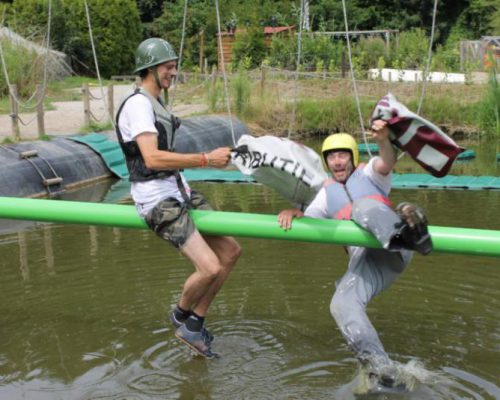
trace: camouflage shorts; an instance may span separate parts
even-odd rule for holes
[[[145,220],[150,229],[154,231],[157,235],[173,244],[177,248],[182,247],[190,236],[196,229],[193,221],[188,212],[189,208],[193,209],[208,210],[212,209],[204,197],[198,193],[192,190],[191,195],[191,203],[189,207],[184,203],[179,202],[176,198],[168,198],[161,201],[146,215]]]

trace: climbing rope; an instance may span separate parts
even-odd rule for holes
[[[0,39],[0,57],[5,78],[10,95],[19,106],[25,109],[35,109],[43,102],[48,80],[48,65],[50,54],[50,35],[51,31],[52,9],[52,0],[49,0],[48,7],[48,16],[46,40],[45,59],[43,71],[43,80],[41,94],[34,105],[29,104],[39,92],[35,90],[26,102],[20,100],[16,93],[12,91],[11,85],[3,51],[3,47]],[[0,26],[4,28],[4,17],[3,15]]]
[[[84,4],[89,33],[93,55],[96,71],[101,93],[101,99],[103,100],[105,111],[108,115],[108,117],[113,127],[116,128],[114,120],[112,115],[110,114],[107,102],[107,99],[105,95],[99,68],[97,55],[96,52],[91,22],[89,9],[88,5],[87,0],[84,0]]]
[[[288,132],[287,136],[290,140],[292,129],[292,125],[295,121],[296,115],[297,102],[298,92],[298,81],[301,58],[302,31],[304,15],[304,0],[301,0],[301,5],[299,17],[299,29],[297,41],[297,54],[295,75],[294,82],[294,100],[292,108],[292,112],[289,124]]]
[[[438,0],[434,0],[434,4],[432,22],[431,31],[431,35],[429,43],[428,51],[427,60],[426,66],[422,77],[423,81],[422,86],[422,90],[417,112],[419,116],[422,108],[422,107],[426,89],[427,81],[427,77],[429,73],[432,55],[432,50],[434,38],[435,29],[435,25],[437,10],[437,6]]]
[[[180,77],[181,68],[182,62],[183,52],[185,36],[186,26],[187,12],[188,0],[184,0],[184,7],[183,18],[181,38],[179,54],[177,69],[177,77]],[[178,82],[176,77],[173,93],[169,106],[170,110],[174,109],[173,108],[174,103],[177,90],[177,88]]]
[[[366,146],[370,158],[373,157],[369,147],[365,129],[364,128],[363,120],[360,102],[357,87],[353,65],[352,58],[349,30],[348,25],[347,12],[346,7],[345,0],[342,0],[343,11],[345,27],[346,39],[350,69],[351,78],[353,87],[358,114],[360,126],[363,136],[363,140]]]
[[[237,145],[235,137],[234,129],[232,120],[230,102],[227,80],[222,42],[222,37],[219,8],[218,0],[214,0],[215,4],[216,12],[217,23],[218,35],[218,45],[220,53],[221,65],[223,76],[224,88],[227,110],[229,117],[230,126],[233,143],[233,146],[236,147]]]

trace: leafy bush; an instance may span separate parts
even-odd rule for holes
[[[398,60],[402,69],[420,69],[424,67],[427,59],[428,44],[428,40],[423,29],[416,28],[409,31],[401,32],[399,38],[399,43],[394,50],[395,55],[392,58]]]
[[[267,47],[265,43],[263,29],[253,29],[246,31],[236,31],[236,40],[233,44],[233,66],[237,67],[243,59],[251,59],[251,67],[258,67],[266,56],[267,51]]]
[[[3,38],[0,42],[2,49],[5,66],[10,83],[18,86],[18,93],[21,97],[30,96],[34,92],[36,83],[41,83],[43,78],[43,60],[34,52],[13,44]],[[9,89],[7,85],[7,81],[3,71],[0,75],[0,95],[4,96],[9,94]]]

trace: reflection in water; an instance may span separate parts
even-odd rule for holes
[[[47,270],[49,275],[55,274],[55,267],[53,247],[51,228],[51,225],[43,225],[43,231],[44,241],[45,257],[47,264]]]
[[[28,262],[27,246],[26,233],[24,232],[18,232],[19,255],[19,265],[22,277],[24,281],[28,281],[30,278],[30,272]]]
[[[185,279],[192,267],[176,250],[164,243],[149,231],[87,226],[39,224],[21,232],[7,232],[0,236],[0,268],[2,272],[0,299],[0,399],[244,399],[329,399],[354,398],[354,384],[360,382],[356,364],[329,314],[329,304],[335,280],[343,274],[347,259],[340,246],[239,238],[245,253],[211,309],[206,323],[215,336],[214,349],[222,358],[208,361],[194,356],[174,339],[172,328],[165,319],[170,306],[176,302]],[[500,399],[498,360],[500,356],[500,280],[498,259],[435,253],[427,257],[416,255],[410,268],[393,287],[371,303],[368,312],[390,354],[416,382],[414,391],[396,398],[419,399]],[[479,228],[500,229],[500,220],[494,212],[500,201],[500,192],[419,191],[401,190],[393,193],[392,202],[415,201],[427,209],[432,224]],[[259,185],[197,184],[197,188],[221,209],[231,211],[275,213],[287,205],[271,191]]]

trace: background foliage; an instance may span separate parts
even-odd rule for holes
[[[99,65],[103,76],[129,74],[133,69],[133,52],[139,42],[148,36],[164,37],[179,49],[184,5],[184,0],[87,0],[90,10]],[[400,31],[400,51],[393,46],[389,53],[379,41],[366,42],[355,40],[356,61],[360,68],[375,67],[383,59],[385,66],[416,67],[421,65],[431,25],[434,0],[409,0],[402,3],[398,0],[346,0],[350,30],[396,29]],[[262,49],[262,39],[258,33],[265,26],[298,25],[300,0],[219,0],[223,31],[230,25],[250,31],[252,35],[239,35],[236,54],[235,68],[242,59],[250,57],[254,66],[266,59],[272,65],[294,68],[297,44],[291,38],[275,41],[270,50]],[[435,40],[435,65],[448,70],[457,68],[458,44],[461,39],[477,39],[484,35],[500,35],[500,3],[496,0],[441,0],[438,4]],[[94,75],[95,70],[84,7],[84,0],[52,0],[53,12],[51,46],[70,55],[76,73]],[[217,60],[216,34],[217,30],[214,4],[212,0],[188,0],[188,11],[184,57],[185,67],[199,66],[200,44],[203,37],[204,55],[212,66]],[[4,23],[18,33],[32,39],[40,39],[46,34],[48,0],[1,0],[4,10]],[[340,64],[342,41],[333,41],[327,38],[317,38],[313,40],[304,39],[304,64],[309,68],[320,66],[326,69],[338,68]],[[312,31],[341,31],[345,29],[341,2],[334,0],[310,0],[310,22]]]

